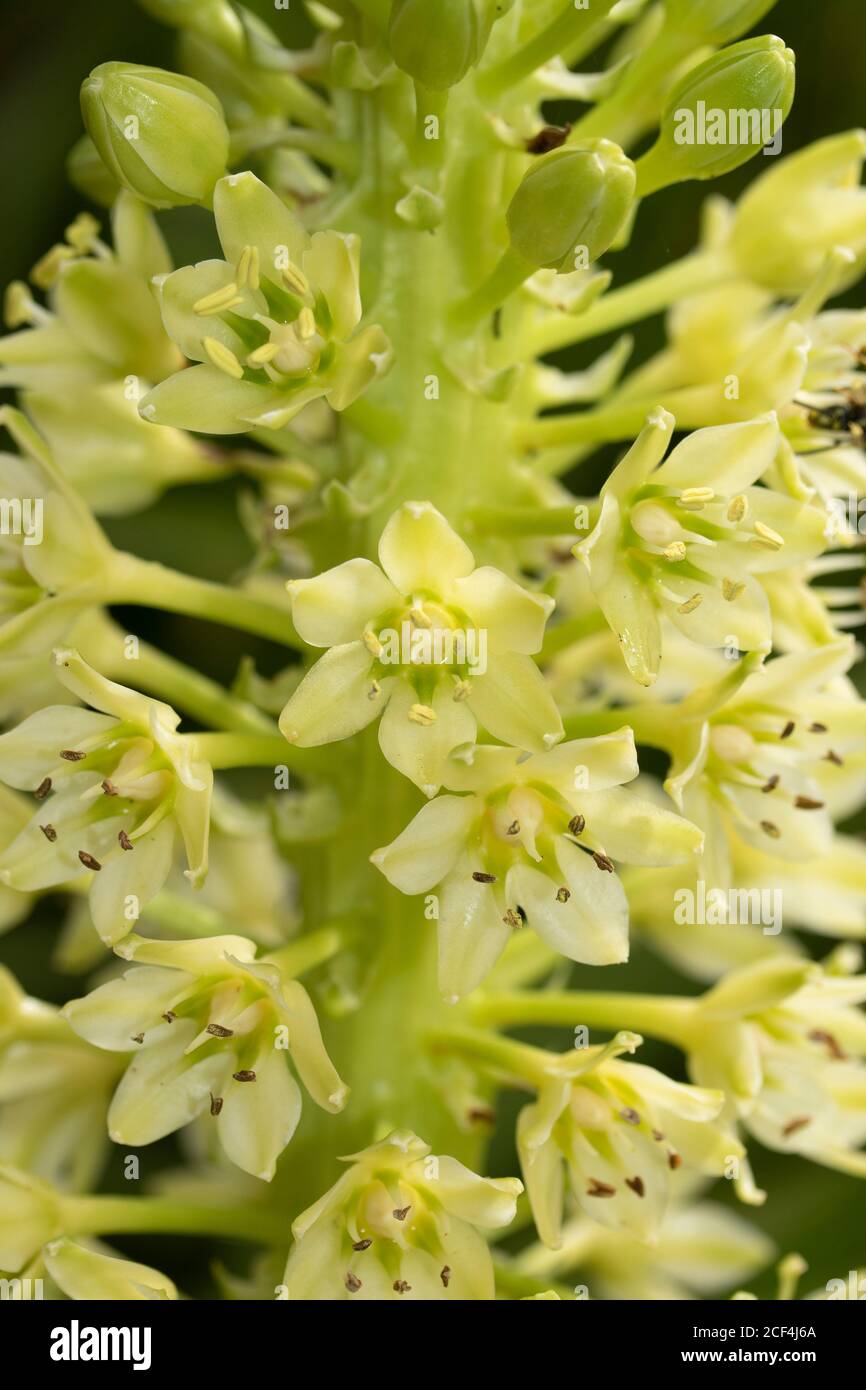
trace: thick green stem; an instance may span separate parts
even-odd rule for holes
[[[278,1245],[289,1242],[290,1234],[278,1212],[253,1205],[214,1205],[182,1202],[167,1198],[98,1196],[69,1198],[64,1204],[64,1230],[67,1235],[108,1235],[152,1233],[229,1237]]]
[[[187,735],[188,739],[192,742],[195,756],[207,761],[216,771],[244,767],[267,767],[288,766],[291,770],[309,771],[316,765],[317,756],[314,751],[297,749],[278,734],[253,734],[226,732]]]
[[[531,40],[507,59],[482,73],[478,82],[479,94],[484,98],[499,96],[515,86],[552,58],[580,43],[591,43],[596,35],[601,38],[605,30],[607,13],[613,6],[616,0],[596,0],[588,7],[579,9],[569,0],[563,0],[563,11]]]
[[[686,1044],[689,1024],[694,1016],[696,1005],[694,1001],[675,997],[596,992],[550,991],[528,992],[517,991],[509,993],[488,994],[471,1003],[471,1014],[476,1023],[485,1027],[511,1027],[536,1024],[574,1028],[579,1026],[594,1027],[614,1033],[622,1029],[630,1029],[682,1046]]]
[[[733,278],[735,270],[720,253],[698,251],[622,288],[608,292],[580,315],[552,317],[533,331],[523,345],[530,355],[543,354],[611,332],[665,310],[680,299]]]
[[[129,554],[117,553],[109,573],[107,601],[113,604],[125,604],[156,608],[200,618],[266,638],[282,645],[299,649],[303,644],[294,629],[288,598],[283,606],[238,589],[190,576]]]

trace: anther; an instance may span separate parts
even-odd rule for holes
[[[345,1274],[345,1286],[349,1293],[356,1293],[362,1286],[362,1281],[350,1271]]]
[[[677,607],[677,611],[681,614],[689,614],[697,609],[702,604],[702,596],[699,594],[695,594]]]
[[[723,597],[726,601],[730,602],[734,601],[742,595],[745,591],[746,585],[742,582],[733,581],[729,578],[723,578],[722,583],[722,589]]]
[[[569,901],[571,894],[569,889],[562,885],[557,891],[556,898],[557,902],[563,904]]]
[[[205,1031],[213,1037],[224,1039],[233,1036],[233,1030],[217,1023],[211,1023],[206,1026]]]
[[[366,630],[362,636],[363,643],[367,649],[374,657],[378,658],[381,654],[383,650],[383,645],[375,633],[370,630]]]
[[[373,1242],[371,1238],[364,1238],[352,1243],[353,1250],[357,1252],[362,1252],[370,1248]]]
[[[586,823],[585,817],[581,814],[576,814],[568,823],[567,829],[572,835],[576,837],[581,835],[585,829]]]
[[[615,1187],[590,1177],[586,1195],[592,1197],[599,1197],[608,1198],[614,1196],[616,1192]]]
[[[729,504],[727,511],[727,519],[733,523],[739,523],[746,516],[748,509],[748,500],[745,495],[741,494],[734,497]]]
[[[87,851],[81,850],[78,853],[78,857],[83,866],[95,872],[101,871],[101,863]]]
[[[132,851],[134,846],[126,831],[122,829],[118,833],[118,841],[123,851]]]
[[[256,1081],[256,1072],[253,1070],[244,1069],[232,1074],[236,1081],[244,1083]]]
[[[786,722],[786,723],[780,735],[780,739],[784,740],[790,737],[795,731],[796,726],[794,721],[790,720]]]
[[[312,310],[306,305],[301,311],[298,317],[297,323],[298,333],[302,341],[307,341],[313,337],[316,333],[317,329],[315,318]]]
[[[414,703],[407,714],[410,721],[426,727],[431,725],[436,722],[437,718],[436,712],[430,707],[419,703]]]
[[[714,500],[716,494],[712,488],[704,486],[686,488],[679,494],[679,505],[689,510],[700,510],[708,503]]]
[[[593,852],[592,856],[598,868],[604,872],[614,873],[614,865],[611,859],[601,852]]]
[[[46,798],[52,789],[52,779],[49,777],[45,777],[36,789],[33,794],[36,799],[41,800]]]
[[[825,803],[821,801],[802,795],[797,795],[794,802],[796,809],[811,810],[824,809]]]
[[[50,823],[45,825],[40,825],[40,829],[48,841],[52,843],[57,840],[57,831]]]
[[[755,535],[754,539],[756,543],[772,550],[781,550],[785,543],[784,538],[777,532],[757,519],[754,524]]]
[[[405,1221],[406,1217],[411,1209],[411,1204],[402,1208],[394,1209],[392,1212],[392,1216],[397,1220],[401,1222]]]
[[[234,379],[239,380],[243,378],[243,367],[234,353],[217,339],[205,336],[202,340],[202,345],[212,364],[227,375]]]
[[[767,820],[760,821],[761,829],[771,838],[777,840],[781,838],[781,832],[778,826],[774,823]]]
[[[679,562],[684,560],[687,555],[687,548],[684,542],[680,541],[674,541],[664,547],[663,553],[666,558],[674,562]]]
[[[645,1188],[643,1180],[639,1175],[625,1180],[626,1186],[636,1193],[638,1197],[643,1198],[645,1194]]]
[[[223,1107],[223,1098],[214,1096],[213,1093],[210,1093],[210,1114],[215,1117],[219,1115]]]
[[[108,779],[104,779],[101,784],[103,792],[108,796],[118,796],[118,788]]]
[[[85,759],[87,755],[86,752],[77,750],[60,750],[60,757],[65,760],[75,762]]]
[[[218,313],[239,302],[237,283],[232,282],[202,297],[193,303],[193,312],[200,315],[206,316]]]
[[[496,876],[482,871],[473,871],[472,876],[473,880],[479,883],[485,884],[496,883]]]
[[[279,353],[279,345],[273,342],[268,341],[252,351],[247,357],[247,364],[254,368],[261,366],[272,360]]]

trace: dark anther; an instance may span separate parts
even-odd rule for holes
[[[78,853],[78,857],[81,863],[87,868],[95,872],[100,871],[102,866],[99,861],[94,858],[91,854],[81,849]]]

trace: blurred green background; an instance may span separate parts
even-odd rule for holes
[[[0,282],[26,277],[32,264],[61,234],[83,203],[65,179],[64,158],[82,129],[77,99],[80,82],[95,65],[112,58],[171,67],[175,37],[126,0],[68,0],[63,4],[20,5],[3,0],[3,50],[0,56],[0,146],[6,166],[4,215],[0,220]],[[780,33],[798,56],[797,98],[784,132],[786,152],[838,130],[866,124],[866,5],[860,0],[781,0],[759,28]],[[866,1183],[755,1149],[753,1160],[759,1182],[770,1191],[770,1201],[753,1219],[777,1241],[781,1253],[797,1248],[811,1264],[803,1288],[812,1289],[866,1261]],[[118,545],[208,577],[228,580],[250,559],[250,548],[237,518],[236,488],[222,485],[203,489],[177,489],[144,515],[113,521],[108,528]],[[609,262],[621,284],[687,252],[694,245],[704,188],[693,184],[667,190],[643,206],[629,247]],[[124,618],[129,627],[224,682],[231,681],[242,653],[252,650],[262,671],[275,671],[282,658],[272,649],[211,626],[135,609]],[[0,940],[0,957],[34,993],[60,1002],[83,989],[81,983],[55,974],[46,964],[59,929],[60,913],[48,906],[34,920]],[[203,1241],[141,1239],[117,1241],[119,1247],[166,1270],[189,1292],[204,1297],[212,1290]],[[605,988],[691,992],[695,988],[638,948],[629,966],[605,972]],[[180,263],[209,254],[210,220],[195,210],[168,216],[164,222]],[[285,12],[262,0],[247,0],[289,45],[310,33],[300,0]],[[515,1105],[504,1097],[490,1167],[496,1173],[515,1172],[512,1139]],[[179,1157],[174,1140],[141,1152],[144,1179]],[[760,158],[710,187],[733,197],[755,176],[764,160]],[[637,355],[643,358],[660,345],[664,328],[656,319],[638,328]],[[643,1058],[681,1075],[678,1054],[647,1047]],[[121,1190],[123,1154],[113,1151],[106,1185]],[[597,353],[603,342],[584,345],[572,360],[578,367]],[[772,1296],[774,1280],[770,1272],[751,1286],[763,1296]],[[576,972],[575,985],[588,989],[599,983],[591,971]],[[846,302],[863,302],[855,289]]]

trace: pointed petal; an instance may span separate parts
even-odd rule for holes
[[[481,804],[473,797],[444,796],[437,797],[422,808],[406,828],[391,844],[375,851],[371,856],[371,861],[397,889],[406,894],[427,892],[443,881],[453,868],[472,832],[473,824],[481,812]]]
[[[284,1053],[276,1050],[269,1039],[250,1065],[256,1076],[255,1082],[241,1082],[227,1078],[222,1095],[223,1103],[217,1122],[220,1143],[228,1156],[239,1168],[264,1181],[271,1181],[275,1172],[277,1160],[292,1138],[301,1115],[301,1094],[291,1074]]]
[[[519,905],[525,912],[529,926],[553,949],[566,958],[594,965],[617,964],[628,959],[628,913],[625,893],[617,876],[598,869],[591,856],[564,841],[557,848],[557,857],[570,897],[564,902],[558,900],[558,885],[546,874],[523,863],[514,864],[507,875],[506,892],[509,904]]]
[[[480,984],[501,954],[511,935],[511,929],[503,920],[490,884],[476,882],[471,876],[477,866],[468,856],[461,859],[443,885],[439,907],[438,935],[439,955],[439,987],[444,997],[453,1001],[469,993]]]
[[[489,649],[492,653],[518,652],[530,655],[538,652],[541,646],[546,622],[555,605],[551,596],[531,593],[499,570],[491,566],[482,566],[452,584],[449,596],[453,602],[466,612],[476,628],[486,632]]]
[[[371,672],[372,658],[362,641],[332,647],[310,669],[284,708],[280,717],[280,729],[289,742],[304,747],[318,746],[351,736],[375,720],[386,704],[395,681],[393,677],[381,682],[378,694],[370,695],[375,689]]]
[[[245,432],[250,428],[249,419],[266,411],[280,400],[274,389],[251,381],[234,379],[216,367],[208,364],[199,364],[178,372],[162,381],[145,396],[139,407],[140,414],[150,422],[208,434],[228,434]]]
[[[534,752],[545,752],[563,737],[564,731],[561,716],[545,679],[532,657],[516,653],[496,655],[486,674],[472,677],[468,702],[479,723],[494,737],[519,748]]]

